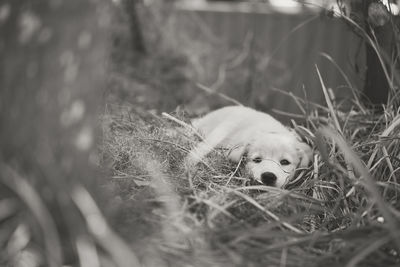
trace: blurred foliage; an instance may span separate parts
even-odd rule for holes
[[[65,264],[88,266],[101,262],[105,266],[133,266],[137,260],[135,256],[119,237],[109,228],[92,195],[96,195],[96,186],[103,177],[98,170],[98,158],[96,147],[99,135],[97,122],[99,105],[103,91],[108,42],[108,32],[111,21],[110,5],[105,1],[95,1],[9,0],[0,2],[0,59],[0,201],[1,213],[0,222],[1,266],[61,266]]]

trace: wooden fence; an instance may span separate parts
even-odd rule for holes
[[[299,111],[291,98],[272,89],[278,88],[323,104],[323,94],[316,70],[317,65],[327,87],[332,88],[338,100],[349,99],[350,93],[348,80],[353,88],[362,88],[365,62],[365,48],[359,37],[341,20],[316,11],[305,11],[294,14],[272,11],[268,8],[249,8],[244,5],[220,5],[216,8],[209,4],[200,8],[189,8],[185,6],[177,6],[175,13],[175,29],[180,37],[179,42],[194,64],[198,66],[198,79],[207,86],[236,98],[245,104],[266,110],[279,109],[288,112],[295,112]]]

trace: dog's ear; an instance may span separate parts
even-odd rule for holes
[[[310,163],[312,159],[313,155],[313,151],[311,147],[306,143],[302,140],[301,136],[297,133],[295,129],[289,129],[290,131],[294,136],[297,141],[296,144],[296,149],[298,156],[300,160],[298,167],[302,168],[307,167]]]
[[[311,161],[313,156],[313,152],[310,146],[307,144],[303,142],[298,142],[296,145],[296,147],[297,153],[300,159],[299,166],[297,167],[308,167]]]
[[[230,149],[228,153],[228,158],[232,161],[238,163],[241,159],[243,157],[247,157],[248,149],[249,145],[247,144],[245,145],[239,145]]]

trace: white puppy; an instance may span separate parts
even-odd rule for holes
[[[296,168],[308,166],[312,155],[312,150],[307,144],[303,143],[294,131],[291,131],[274,118],[267,114],[247,107],[239,106],[229,106],[214,111],[201,118],[193,120],[191,125],[205,138],[190,153],[188,157],[188,162],[192,165],[196,164],[214,148],[221,148],[226,149],[228,158],[234,162],[239,162],[243,156],[245,162],[245,168],[256,181],[269,186],[283,187],[288,180],[293,175]]]

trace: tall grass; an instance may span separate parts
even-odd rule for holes
[[[187,166],[184,159],[200,139],[190,128],[190,117],[180,109],[166,118],[154,112],[145,111],[137,106],[108,104],[101,119],[102,137],[98,150],[99,168],[107,177],[99,186],[70,182],[67,177],[61,177],[58,185],[46,185],[51,192],[49,197],[42,188],[16,167],[1,163],[0,168],[0,266],[59,266],[67,264],[73,266],[381,266],[396,266],[400,264],[399,192],[400,149],[399,136],[400,115],[392,105],[385,105],[383,113],[379,114],[363,105],[358,92],[353,87],[354,107],[342,111],[317,68],[316,74],[319,78],[326,104],[315,104],[286,92],[295,101],[302,113],[297,115],[293,126],[314,148],[314,162],[308,168],[299,170],[284,190],[251,183],[243,167],[244,163],[233,164],[216,148],[196,166]],[[114,86],[127,87],[140,84],[131,74],[117,73],[121,75],[111,81]],[[103,200],[92,197],[92,190],[104,196]],[[225,100],[240,102],[225,95]],[[145,64],[156,64],[150,60]]]
[[[315,145],[315,162],[306,170],[299,171],[289,190],[250,184],[241,166],[232,165],[218,149],[206,157],[196,168],[188,170],[184,162],[185,157],[198,140],[190,129],[183,127],[174,121],[128,108],[106,114],[107,121],[111,123],[107,134],[104,152],[113,158],[114,184],[129,184],[133,187],[126,197],[132,201],[159,203],[154,207],[136,207],[135,214],[145,218],[154,216],[154,210],[158,211],[157,229],[168,229],[169,235],[161,234],[162,243],[159,254],[165,264],[172,259],[175,265],[184,265],[188,257],[201,266],[207,257],[207,264],[221,265],[290,266],[336,266],[340,264],[370,266],[379,266],[398,263],[398,245],[399,235],[397,203],[398,185],[396,175],[399,165],[396,159],[399,148],[397,134],[398,119],[395,114],[375,115],[367,109],[363,112],[355,109],[348,114],[341,112],[333,105],[326,108],[316,108],[309,113],[303,126],[306,137]],[[187,121],[187,117],[177,114],[172,114],[180,121]],[[149,197],[147,188],[154,188]],[[155,233],[149,233],[149,239],[154,238]],[[130,238],[138,242],[133,233]],[[336,120],[330,115],[334,110]],[[157,164],[148,165],[156,159]],[[340,125],[341,132],[336,128]],[[163,183],[155,182],[161,179]]]

